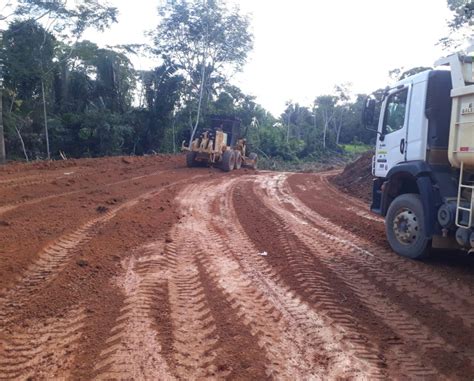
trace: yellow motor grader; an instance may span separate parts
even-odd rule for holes
[[[240,169],[243,165],[256,170],[258,157],[254,152],[247,155],[247,144],[246,139],[242,137],[241,130],[241,120],[237,118],[221,116],[211,116],[211,127],[204,130],[186,147],[184,140],[182,144],[182,151],[187,152],[186,161],[188,167],[193,167],[202,165],[211,166],[216,166],[227,172]]]

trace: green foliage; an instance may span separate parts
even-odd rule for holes
[[[13,92],[13,96],[18,99],[30,101],[39,96],[42,80],[46,80],[49,75],[49,69],[53,64],[55,41],[54,37],[38,24],[31,20],[26,21],[16,21],[11,24],[3,36],[4,48],[3,53],[4,75],[4,86]]]
[[[352,143],[354,144],[348,144],[342,145],[342,148],[348,153],[352,155],[358,155],[364,153],[368,151],[373,150],[373,146],[371,145],[362,144],[357,142]]]
[[[204,114],[208,110],[209,104],[217,94],[217,90],[228,84],[227,76],[241,69],[253,45],[253,38],[249,30],[250,22],[247,16],[241,15],[238,8],[228,8],[224,1],[208,0],[178,0],[158,8],[162,19],[156,30],[153,34],[156,53],[167,63],[176,67],[185,80],[186,86],[183,91],[184,106],[189,117],[187,123],[190,129],[199,122],[202,109],[202,101],[204,101]]]
[[[458,29],[468,25],[473,25],[474,19],[474,0],[447,0],[448,6],[454,13],[453,19],[451,20],[449,24],[452,29]]]
[[[204,2],[200,0],[177,0],[171,5],[163,6],[160,10],[162,18],[154,36],[155,46],[156,51],[166,60],[172,62],[185,71],[194,81],[193,73],[198,72],[203,60],[208,67],[208,77],[211,78],[214,73],[224,74],[224,70],[232,69],[236,70],[241,69],[246,60],[248,54],[252,47],[252,36],[249,32],[249,20],[247,16],[242,16],[237,8],[228,9],[222,1],[208,0]]]
[[[16,16],[24,18],[38,20],[44,17],[49,16],[54,22],[52,26],[55,32],[62,36],[64,39],[71,35],[78,37],[88,28],[93,28],[101,31],[109,27],[112,23],[117,22],[117,16],[118,10],[114,7],[109,6],[105,3],[98,0],[88,0],[77,2],[70,2],[58,0],[18,0],[18,6],[15,11]]]
[[[458,48],[468,41],[473,38],[473,32],[472,28],[474,24],[474,0],[447,0],[447,4],[450,10],[453,12],[452,17],[448,22],[451,31],[449,35],[444,37],[439,40],[439,44],[443,46],[447,50],[451,51]]]
[[[228,115],[240,118],[251,152],[256,152],[267,167],[308,170],[317,162],[334,163],[338,158],[357,153],[375,141],[375,134],[365,129],[360,120],[366,96],[351,94],[350,84],[338,84],[332,93],[318,96],[309,107],[290,102],[280,117],[276,118],[258,104],[254,98],[229,82],[229,76],[243,67],[254,39],[249,31],[250,20],[236,9],[214,0],[179,0],[160,8],[161,21],[154,35],[154,51],[161,58],[160,65],[152,70],[135,71],[128,56],[137,52],[135,45],[101,49],[92,41],[71,42],[70,37],[79,37],[85,29],[91,27],[102,30],[116,20],[116,10],[97,0],[87,0],[66,6],[61,1],[20,0],[16,13],[19,18],[11,22],[5,36],[2,57],[5,67],[3,99],[6,140],[9,158],[45,158],[45,150],[43,106],[46,106],[52,156],[57,158],[61,150],[69,157],[127,154],[143,154],[178,151],[182,141],[189,141],[190,129],[198,118],[201,127],[206,127],[212,114]],[[55,21],[51,30],[45,29],[41,22],[41,16]],[[197,105],[203,82],[202,115],[197,118]],[[415,68],[408,71],[398,70],[397,79],[423,68]],[[42,99],[42,83],[45,89],[45,103]]]

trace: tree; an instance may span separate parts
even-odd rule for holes
[[[3,56],[4,66],[4,83],[5,87],[11,95],[11,105],[17,100],[22,100],[24,111],[36,109],[39,97],[43,105],[43,117],[45,121],[45,129],[47,134],[45,108],[46,103],[45,96],[45,82],[49,82],[51,78],[51,71],[48,69],[53,66],[53,62],[55,43],[55,38],[34,20],[28,20],[26,21],[15,21],[11,23],[8,29],[4,34],[4,42],[5,48]],[[47,148],[49,154],[49,140],[46,138]]]
[[[196,114],[195,122],[191,124],[191,141],[199,124],[204,93],[207,89],[208,98],[218,85],[224,83],[226,77],[242,68],[253,45],[253,38],[249,30],[249,17],[241,15],[238,8],[229,9],[224,2],[213,0],[177,0],[170,5],[164,6],[159,9],[162,20],[154,34],[155,52],[161,56],[165,62],[169,62],[177,66],[182,73],[187,83],[186,100],[192,122],[191,114]]]
[[[447,22],[451,30],[450,34],[443,38],[438,42],[446,49],[458,48],[465,42],[474,37],[472,27],[474,24],[474,0],[447,0],[447,4],[449,8],[453,13],[452,19]]]
[[[65,41],[70,36],[76,38],[76,42],[86,29],[93,27],[99,30],[103,30],[108,27],[112,23],[117,21],[117,9],[108,5],[100,0],[88,0],[76,1],[73,5],[64,0],[53,0],[49,1],[39,0],[17,0],[15,9],[10,13],[10,9],[14,6],[9,1],[0,11],[9,13],[4,14],[0,14],[0,21],[8,20],[10,17],[15,16],[13,24],[17,24],[16,29],[9,29],[16,33],[21,33],[23,28],[26,28],[33,23],[47,19],[44,36],[49,35],[51,31]],[[44,125],[46,138],[47,154],[49,159],[48,120],[46,102],[46,87],[45,78],[42,78],[41,83]],[[49,68],[43,67],[43,77],[48,76],[53,71]],[[0,128],[0,147],[4,139],[3,128]],[[3,126],[3,109],[0,109],[0,119],[2,119],[0,126]],[[0,162],[5,159],[0,150]],[[0,29],[0,42],[2,39],[3,31]],[[0,85],[0,100],[2,97],[2,88]],[[44,44],[39,44],[40,49],[44,48]],[[19,22],[24,22],[24,24],[18,25]]]
[[[449,25],[452,29],[456,30],[466,26],[474,24],[474,1],[470,0],[447,0],[448,6],[450,10],[454,12],[454,15],[452,19],[449,23]]]
[[[65,0],[52,0],[48,1],[42,0],[18,0],[18,5],[14,13],[18,17],[29,19],[33,19],[37,21],[46,17],[50,19],[49,24],[53,31],[62,37],[62,39],[66,39],[70,36],[77,38],[83,34],[86,29],[93,28],[102,31],[109,27],[111,24],[117,22],[117,16],[118,12],[117,8],[109,6],[105,1],[97,0],[82,0],[73,2],[69,2]]]
[[[147,71],[140,73],[143,84],[145,103],[148,114],[147,121],[144,129],[137,134],[137,144],[140,152],[146,152],[150,150],[165,150],[169,151],[170,145],[166,146],[165,138],[166,128],[175,123],[174,113],[177,108],[179,102],[184,80],[182,76],[177,73],[176,67],[163,65],[151,71]],[[171,136],[171,146],[175,146],[175,136]]]
[[[321,116],[323,123],[323,148],[325,149],[327,145],[327,131],[335,116],[335,108],[337,100],[337,97],[332,95],[323,95],[317,97],[314,102],[315,109],[317,113]]]
[[[347,111],[347,106],[350,99],[350,91],[351,83],[343,83],[335,86],[335,91],[337,99],[337,104],[333,121],[334,126],[336,134],[336,145],[339,145],[341,132],[343,125],[344,118]]]

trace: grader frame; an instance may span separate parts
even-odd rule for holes
[[[254,153],[247,155],[247,141],[242,135],[240,119],[226,116],[211,116],[211,126],[205,130],[186,147],[184,140],[182,146],[182,151],[187,152],[186,157],[186,162],[188,167],[193,167],[202,165],[211,166],[217,166],[227,172],[229,172],[235,169],[239,169],[243,166],[256,169],[258,156]]]

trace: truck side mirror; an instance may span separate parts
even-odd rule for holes
[[[367,127],[374,126],[375,114],[376,103],[375,99],[367,98],[367,99],[362,115],[362,123]]]

